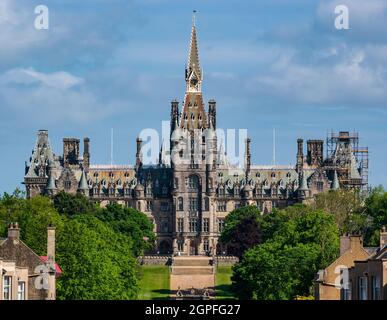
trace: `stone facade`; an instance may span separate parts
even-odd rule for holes
[[[341,284],[341,278],[344,272],[354,266],[356,260],[365,260],[370,256],[370,252],[363,247],[362,237],[359,235],[355,235],[351,236],[342,236],[340,239],[340,256],[330,265],[325,269],[319,271],[315,283],[315,300],[340,300],[342,292]]]
[[[349,269],[347,286],[343,288],[341,298],[344,300],[387,300],[387,235],[386,228],[383,228],[380,235],[380,247],[367,259],[354,261],[354,265]]]
[[[182,111],[177,101],[171,102],[171,132],[169,146],[162,145],[158,165],[144,165],[142,159],[142,140],[137,138],[136,165],[91,165],[90,140],[84,137],[83,155],[80,154],[80,139],[67,138],[63,139],[63,156],[56,156],[51,148],[46,130],[39,130],[37,141],[25,173],[24,181],[28,198],[40,194],[52,196],[59,191],[64,191],[74,194],[78,192],[84,194],[103,206],[110,202],[117,202],[137,209],[145,213],[154,224],[157,235],[156,252],[164,254],[171,253],[179,253],[183,255],[225,254],[227,250],[218,243],[218,237],[224,226],[224,220],[228,213],[243,205],[256,205],[264,213],[269,213],[275,208],[283,208],[296,202],[311,201],[316,194],[341,187],[343,183],[340,171],[338,176],[335,154],[343,149],[338,148],[331,158],[324,159],[323,140],[307,140],[307,154],[304,155],[303,139],[298,139],[297,146],[296,165],[283,166],[279,165],[251,165],[251,141],[249,137],[245,142],[244,165],[239,167],[230,164],[222,143],[217,136],[217,106],[214,100],[208,101],[208,110],[205,106],[202,92],[203,72],[200,66],[196,29],[193,25],[192,30],[189,57],[185,74],[186,90]],[[350,173],[359,177],[358,166],[354,157],[349,157]],[[182,149],[188,150],[190,156],[187,163],[180,160]],[[205,150],[204,154],[196,152],[197,144]],[[351,177],[346,176],[346,187],[351,187],[349,182]]]

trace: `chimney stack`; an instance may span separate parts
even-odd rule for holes
[[[48,282],[47,295],[46,299],[49,300],[56,300],[56,278],[55,255],[55,227],[51,226],[50,225],[47,229],[47,260],[46,264],[49,269],[48,278]]]
[[[137,168],[142,166],[142,150],[141,152],[142,146],[142,140],[141,138],[137,138],[136,141],[136,150],[137,148],[136,155],[136,166]]]
[[[54,263],[55,261],[55,227],[51,226],[50,225],[47,229],[47,258],[49,262]]]
[[[12,240],[16,240],[16,241],[20,239],[20,231],[19,226],[17,222],[13,223],[10,223],[8,230],[8,239]]]
[[[88,170],[90,164],[90,160],[89,145],[90,139],[87,137],[85,137],[84,140],[84,144],[83,161],[83,166],[86,171]]]

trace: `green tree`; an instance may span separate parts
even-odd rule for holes
[[[365,236],[365,244],[369,246],[378,246],[379,244],[380,229],[384,226],[387,226],[387,193],[381,185],[371,190],[369,197],[365,201],[366,212],[369,217],[371,221],[371,225],[366,229]]]
[[[59,213],[66,216],[70,217],[74,215],[81,214],[87,214],[96,213],[98,206],[83,195],[78,193],[74,195],[61,191],[54,196],[53,199],[54,206]]]
[[[58,240],[58,244],[57,261],[63,272],[58,282],[58,299],[72,300],[85,299],[132,299],[137,296],[138,288],[136,261],[132,253],[131,246],[132,242],[130,238],[122,234],[116,232],[106,224],[94,217],[89,215],[79,215],[71,219],[67,219],[62,233]]]
[[[321,210],[330,214],[334,217],[339,228],[340,234],[353,233],[367,228],[370,224],[370,220],[369,220],[365,210],[364,197],[362,197],[359,191],[353,190],[346,190],[342,189],[340,190],[332,190],[328,192],[322,193],[316,196],[316,200],[312,207]]]
[[[265,235],[263,244],[254,247],[246,251],[241,260],[233,269],[233,287],[236,295],[243,299],[293,299],[296,295],[309,296],[315,273],[320,269],[325,267],[338,256],[338,229],[333,216],[318,210],[313,210],[309,207],[302,205],[296,205],[283,210],[275,210],[272,214],[263,216],[261,223],[262,230]]]
[[[105,208],[101,208],[96,214],[97,218],[111,226],[115,230],[130,237],[132,240],[132,244],[133,254],[136,256],[140,256],[145,252],[153,248],[156,238],[155,234],[153,231],[153,224],[145,214],[133,208],[128,208],[116,203],[107,205]]]

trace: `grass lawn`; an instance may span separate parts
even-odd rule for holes
[[[169,268],[168,266],[152,265],[145,265],[140,267],[140,290],[139,294],[138,299],[143,300],[162,300],[169,299],[169,289],[170,283]]]
[[[216,272],[215,278],[216,284],[216,299],[234,299],[233,292],[232,294],[231,287],[231,281],[232,271],[231,266],[218,266]]]

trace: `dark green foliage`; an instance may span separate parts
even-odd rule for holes
[[[127,208],[115,203],[114,204],[110,204],[105,208],[99,210],[96,215],[100,220],[110,225],[116,231],[129,236],[133,241],[132,249],[135,256],[141,256],[144,252],[153,248],[155,241],[155,235],[153,231],[153,224],[146,216],[146,215],[133,208]]]
[[[53,197],[53,203],[56,210],[61,214],[70,217],[74,215],[81,214],[86,214],[95,213],[97,210],[97,205],[90,201],[84,196],[80,194],[72,195],[68,193],[61,191]]]
[[[233,279],[233,288],[237,296],[242,299],[291,299],[298,295],[309,295],[315,273],[320,269],[325,267],[338,256],[338,229],[332,216],[321,211],[312,209],[303,205],[296,205],[283,210],[276,210],[271,214],[262,217],[260,223],[264,243],[253,247],[245,252],[239,264],[234,267]]]
[[[261,242],[261,233],[260,226],[261,214],[256,206],[245,206],[232,211],[225,219],[225,228],[221,235],[220,240],[223,243],[227,245],[228,252],[239,257],[240,258],[246,250]]]

